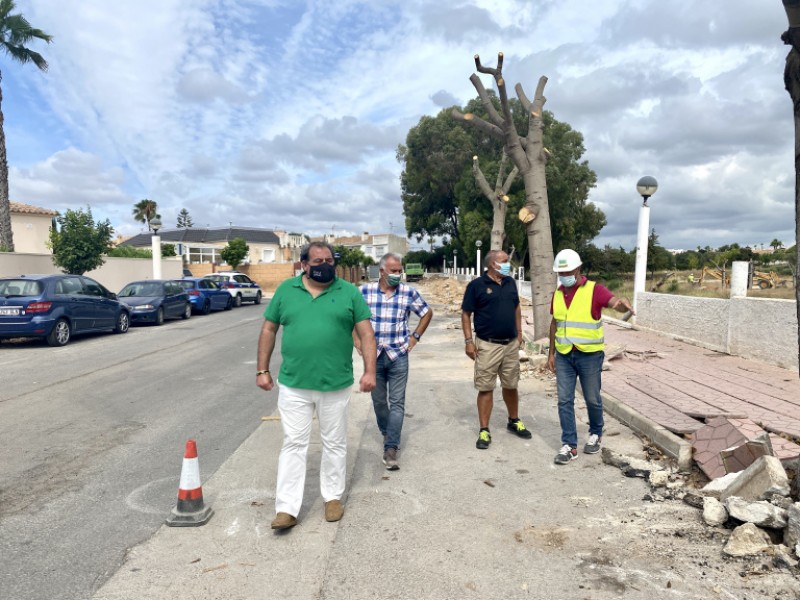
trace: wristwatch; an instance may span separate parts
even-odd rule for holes
[[[416,331],[411,334],[414,339],[418,341],[420,341],[421,337],[421,335],[417,332]]]

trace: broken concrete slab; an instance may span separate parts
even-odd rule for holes
[[[764,432],[765,441],[750,440],[739,446],[721,451],[720,456],[725,470],[729,473],[739,472],[744,470],[758,458],[762,456],[772,456],[773,453],[769,444],[769,436]]]
[[[703,472],[711,479],[715,479],[728,473],[745,469],[752,461],[748,461],[748,456],[761,448],[749,449],[735,453],[736,449],[750,441],[763,439],[762,435],[769,436],[758,424],[748,418],[735,418],[720,416],[709,419],[705,425],[690,435],[694,459]],[[730,455],[731,469],[726,468],[721,455],[722,451]]]
[[[798,561],[791,556],[789,548],[784,545],[778,545],[773,547],[773,565],[778,568],[793,569],[797,567]]]
[[[724,501],[724,505],[727,510],[730,517],[743,522],[752,523],[760,527],[775,529],[782,529],[787,526],[787,511],[766,501],[760,501],[752,502],[736,496],[731,496]]]
[[[741,473],[731,473],[715,479],[711,481],[699,491],[701,495],[713,497],[719,499],[722,492],[732,485],[732,484],[738,477]]]
[[[794,504],[787,509],[787,526],[784,532],[784,544],[790,548],[795,548],[800,542],[800,505]]]
[[[726,544],[723,549],[723,553],[729,556],[739,557],[755,555],[769,551],[772,547],[770,539],[767,534],[752,523],[746,523],[734,529]]]
[[[728,497],[737,496],[752,501],[762,500],[769,497],[773,494],[779,494],[783,496],[789,496],[789,482],[785,471],[779,459],[772,456],[763,456],[758,459],[744,471],[743,470],[728,487],[720,493],[720,500],[724,502]]]
[[[724,505],[715,498],[711,497],[705,497],[703,500],[703,511],[702,516],[703,520],[707,525],[716,527],[725,523],[728,519],[728,512]]]

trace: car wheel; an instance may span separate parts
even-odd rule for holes
[[[225,305],[224,310],[229,311],[233,308],[233,301],[232,297],[229,296]]]
[[[201,312],[203,315],[207,315],[211,312],[211,307],[210,300],[206,299],[202,307]]]
[[[155,325],[160,326],[164,324],[165,317],[164,316],[164,311],[162,307],[159,307],[157,311],[155,321]]]
[[[114,333],[124,333],[128,331],[130,324],[130,319],[128,313],[125,311],[121,311],[117,319],[116,325],[114,329]]]
[[[190,318],[192,314],[192,312],[191,303],[187,303],[184,310],[182,315],[181,318],[185,320]]]
[[[70,323],[65,319],[62,318],[57,320],[52,330],[46,339],[48,345],[56,347],[64,346],[69,342],[71,335]]]
[[[234,306],[236,307],[240,307],[242,304],[242,298],[241,294],[237,294],[234,299]]]
[[[256,296],[254,302],[255,305],[261,304],[262,299],[262,295],[260,291],[258,291]]]

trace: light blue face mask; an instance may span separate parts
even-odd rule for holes
[[[499,273],[504,276],[508,276],[509,275],[511,270],[511,266],[510,262],[506,262],[504,263],[497,263]]]
[[[569,288],[575,285],[577,279],[575,275],[568,276],[559,276],[559,280],[562,286]]]
[[[402,276],[399,274],[387,274],[387,284],[391,287],[396,287],[401,281]]]

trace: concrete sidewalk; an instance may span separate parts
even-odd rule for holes
[[[319,447],[317,431],[312,436],[305,498],[298,525],[287,532],[273,533],[275,471],[281,442],[280,421],[267,420],[204,485],[205,499],[217,512],[208,524],[199,528],[162,528],[146,543],[132,549],[118,572],[93,596],[97,600],[143,599],[324,599],[331,600],[505,598],[627,599],[752,597],[749,580],[738,576],[743,563],[722,563],[718,546],[701,522],[696,510],[680,502],[653,504],[641,501],[650,488],[643,480],[625,478],[618,469],[603,464],[599,455],[583,455],[565,467],[552,464],[561,443],[552,379],[530,378],[520,381],[521,416],[535,436],[526,442],[505,431],[505,406],[497,399],[492,419],[493,442],[489,450],[476,451],[477,421],[471,362],[465,355],[458,318],[435,306],[436,315],[423,340],[412,354],[400,471],[387,472],[381,463],[382,445],[367,394],[354,393],[351,400],[346,511],[342,522],[325,523],[318,481]],[[603,445],[631,456],[644,457],[641,441],[625,426],[608,417]],[[792,575],[778,572],[769,578],[772,592],[792,589]],[[579,435],[586,436],[585,408],[578,406]],[[252,386],[254,402],[264,393]],[[763,589],[763,577],[751,584]]]

